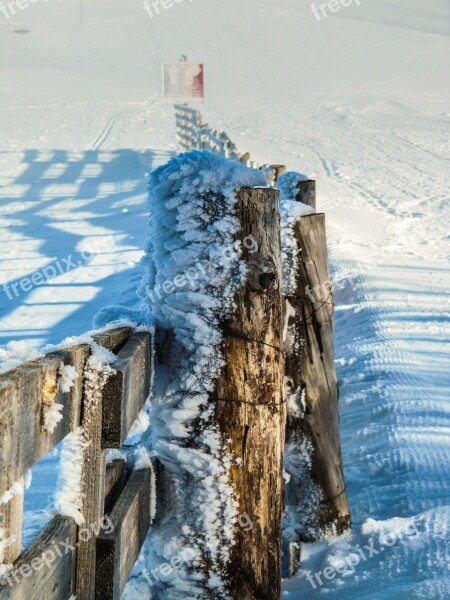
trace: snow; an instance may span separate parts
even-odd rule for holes
[[[106,464],[111,464],[113,461],[118,460],[122,460],[127,461],[127,456],[126,452],[123,451],[118,449],[110,449],[106,451],[105,456],[105,460]]]
[[[44,411],[44,427],[50,434],[53,433],[58,423],[62,420],[63,416],[63,412],[64,406],[59,403],[53,402],[49,405],[45,406]]]
[[[65,516],[72,517],[78,525],[84,524],[84,519],[80,511],[82,504],[82,490],[81,483],[84,451],[86,444],[84,437],[82,428],[80,427],[68,435],[64,440],[61,452],[61,456],[58,473],[58,482],[54,497],[54,505],[57,513]]]
[[[306,439],[300,442],[287,443],[285,449],[284,466],[288,479],[295,485],[295,489],[301,491],[301,496],[305,500],[297,506],[287,503],[283,521],[283,534],[287,540],[297,540],[299,534],[304,539],[317,539],[323,537],[323,532],[316,523],[316,515],[323,496],[319,487],[314,483],[311,475],[312,459],[312,443]]]
[[[60,387],[60,391],[64,393],[69,393],[74,384],[76,379],[78,379],[78,374],[76,370],[73,366],[62,364],[59,370],[59,374],[58,383]]]
[[[16,367],[25,361],[35,359],[43,356],[44,353],[32,347],[31,345],[24,341],[9,341],[7,344],[0,348],[0,373],[8,371]]]
[[[148,19],[140,0],[85,0],[85,25],[79,26],[79,2],[74,0],[33,3],[17,17],[0,21],[2,85],[0,113],[4,143],[0,155],[0,236],[1,284],[14,283],[71,255],[77,263],[89,243],[113,240],[80,265],[10,300],[0,287],[0,360],[18,364],[35,349],[91,330],[93,317],[107,304],[127,305],[132,322],[139,321],[135,290],[141,280],[147,215],[145,174],[166,161],[175,149],[175,127],[172,107],[161,102],[161,61],[177,61],[181,53],[207,64],[207,101],[201,112],[209,125],[222,129],[257,161],[284,164],[317,180],[318,210],[326,213],[329,252],[335,279],[346,283],[336,293],[335,342],[340,391],[342,449],[354,529],[349,536],[302,547],[303,567],[295,579],[284,582],[283,598],[360,598],[387,600],[395,597],[445,599],[450,593],[446,562],[449,553],[448,464],[448,269],[447,256],[449,129],[448,88],[449,14],[446,0],[382,0],[353,3],[317,23],[309,2],[254,0],[202,0],[177,4],[156,18]],[[381,555],[360,563],[353,574],[337,577],[313,589],[304,575],[327,567],[332,556],[368,542],[367,519],[382,523],[398,518],[415,520],[419,536],[407,536]],[[26,520],[39,498],[52,492],[48,483],[26,502]],[[28,346],[5,349],[4,345],[15,340]],[[26,36],[12,33],[21,27],[31,30]],[[48,459],[48,482],[53,471]],[[163,537],[153,539],[164,547]]]
[[[157,499],[156,476],[154,468],[148,450],[144,447],[138,447],[135,452],[135,456],[134,469],[137,470],[146,469],[150,469],[151,475],[151,479],[150,514],[152,522],[154,521],[156,513],[157,503]]]
[[[296,283],[298,246],[294,232],[294,226],[303,216],[315,213],[315,209],[305,204],[296,201],[296,196],[298,192],[296,186],[298,182],[307,180],[307,176],[294,172],[287,172],[279,178],[276,186],[280,191],[281,236],[283,291],[286,296],[295,293]]]

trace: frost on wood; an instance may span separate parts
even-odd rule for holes
[[[303,216],[315,213],[313,208],[296,200],[296,196],[298,192],[297,184],[301,181],[307,181],[307,177],[301,174],[293,172],[287,172],[278,179],[277,186],[280,192],[281,234],[282,265],[283,279],[283,290],[285,294],[289,294],[294,293],[297,270],[297,258],[298,248],[293,228],[296,222]]]
[[[0,497],[0,505],[9,503],[8,502],[18,494],[23,494],[24,490],[29,488],[31,485],[32,477],[32,473],[31,468],[24,473],[23,480],[14,483],[11,488],[4,492]]]
[[[286,441],[284,464],[288,485],[286,489],[286,508],[283,523],[283,537],[285,541],[316,539],[320,535],[316,517],[322,496],[321,489],[312,481],[311,468],[312,443],[303,434]],[[287,297],[295,293],[298,273],[297,257],[300,251],[294,231],[295,224],[303,216],[315,213],[313,208],[296,200],[299,182],[308,180],[307,176],[294,172],[289,172],[278,178],[277,187],[280,191],[281,231],[282,266],[283,276],[283,292]],[[289,420],[303,420],[306,406],[304,392],[296,387],[289,377],[285,377],[285,388]],[[284,337],[284,346],[287,355],[299,355],[301,348],[295,346],[305,344],[307,340],[299,339],[293,324],[296,312],[287,298]],[[296,490],[295,497],[291,503],[289,495],[290,488]]]
[[[43,356],[44,353],[31,346],[31,345],[24,341],[12,341],[4,345],[0,346],[0,373],[6,372],[16,367],[22,363],[28,360],[36,359]]]
[[[67,516],[73,517],[77,524],[81,525],[84,520],[80,510],[82,506],[82,484],[84,456],[84,451],[90,441],[85,436],[84,428],[79,427],[64,439],[59,468],[57,490],[55,494],[55,508],[58,513]],[[88,359],[84,375],[84,389],[86,401],[84,407],[84,421],[88,423],[90,414],[101,399],[103,387],[113,371],[109,365],[116,358],[114,354],[92,342],[91,348],[92,352]]]
[[[170,348],[164,344],[168,357],[156,369],[151,414],[152,427],[143,435],[142,442],[157,455],[165,470],[167,493],[171,505],[164,511],[164,519],[152,530],[152,543],[145,548],[148,569],[175,559],[193,544],[201,550],[196,562],[182,561],[166,581],[154,581],[157,598],[227,598],[223,575],[233,537],[237,508],[229,477],[233,457],[227,456],[221,436],[213,422],[214,407],[208,401],[223,361],[221,349],[222,337],[219,325],[231,312],[235,292],[245,279],[245,269],[240,260],[240,248],[234,237],[239,224],[234,216],[237,192],[241,187],[266,186],[264,175],[205,152],[193,152],[173,159],[151,175],[149,186],[149,210],[151,214],[144,263],[147,271],[139,293],[146,303],[149,323],[170,332]]]
[[[82,427],[79,427],[64,439],[61,454],[58,476],[57,487],[54,498],[54,503],[56,512],[62,515],[74,518],[75,522],[79,525],[83,524],[84,520],[80,511],[82,504],[81,481],[83,465],[83,453],[86,443],[84,439]]]
[[[78,377],[78,373],[74,367],[70,365],[64,365],[62,362],[58,372],[58,377],[56,381],[49,379],[44,381],[43,396],[43,412],[44,428],[49,434],[53,433],[57,425],[63,418],[64,405],[54,402],[58,392],[69,393],[75,381]]]
[[[156,487],[156,476],[155,472],[148,450],[144,447],[139,447],[135,452],[135,458],[134,469],[137,470],[145,469],[149,468],[151,473],[151,479],[150,483],[151,487],[150,502],[150,512],[152,523],[154,519],[156,514],[156,496],[157,492]]]
[[[317,520],[317,516],[321,500],[323,495],[319,487],[314,482],[311,475],[312,462],[311,458],[313,450],[311,442],[305,438],[301,440],[297,440],[293,443],[286,443],[285,449],[284,464],[289,486],[286,490],[286,507],[283,522],[283,536],[285,540],[317,540],[322,534]],[[290,502],[289,489],[296,489],[295,502]]]
[[[118,449],[108,449],[105,453],[105,464],[108,465],[112,463],[116,460],[122,460],[127,461],[127,453]]]
[[[60,390],[64,393],[69,393],[75,382],[78,377],[78,374],[74,366],[61,364],[59,371],[59,378],[58,383],[59,381]]]
[[[62,404],[54,402],[44,408],[44,426],[45,430],[49,433],[53,433],[58,423],[62,420],[63,416],[63,410],[64,408]]]

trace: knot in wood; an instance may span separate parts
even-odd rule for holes
[[[274,260],[270,256],[258,254],[250,259],[247,264],[247,280],[250,290],[254,292],[265,292],[272,288],[277,289],[278,285],[278,278],[276,266]]]

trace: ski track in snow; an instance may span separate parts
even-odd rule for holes
[[[11,302],[2,295],[0,303],[0,340],[25,339],[35,346],[88,330],[96,311],[107,303],[134,305],[141,272],[138,262],[143,251],[146,215],[145,173],[166,160],[175,148],[174,110],[160,101],[161,61],[177,61],[181,54],[206,63],[207,104],[201,110],[211,126],[224,129],[240,148],[262,162],[281,163],[318,180],[318,208],[326,212],[330,255],[335,277],[355,280],[336,294],[335,341],[339,381],[342,447],[353,526],[350,535],[304,546],[302,567],[296,577],[283,583],[283,599],[315,598],[385,600],[398,599],[442,599],[450,597],[448,568],[450,519],[448,398],[449,382],[448,211],[450,114],[444,96],[448,93],[449,11],[445,0],[381,0],[345,7],[317,24],[309,7],[293,0],[206,1],[183,2],[149,20],[139,0],[85,1],[85,27],[77,25],[76,1],[37,3],[20,14],[31,33],[25,37],[11,34],[20,22],[0,22],[0,35],[5,47],[5,63],[0,114],[6,142],[0,155],[1,204],[1,283],[12,282],[83,248],[88,241],[114,240],[90,262]],[[304,576],[321,570],[386,529],[396,531],[398,519],[413,521],[419,531],[357,566],[353,574],[342,575],[313,588]],[[49,516],[43,510],[48,504],[57,456],[49,456],[34,470],[32,487],[26,494],[27,544]]]

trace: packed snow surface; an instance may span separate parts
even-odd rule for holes
[[[335,329],[337,367],[341,388],[341,431],[346,480],[353,521],[351,535],[304,547],[302,568],[294,579],[284,582],[284,598],[432,599],[449,597],[449,444],[448,275],[447,250],[449,167],[449,6],[447,0],[361,0],[316,20],[309,1],[289,0],[199,0],[177,3],[150,18],[140,0],[85,0],[82,26],[78,0],[36,1],[7,19],[0,13],[1,65],[0,240],[1,279],[0,298],[0,345],[0,359],[16,364],[42,345],[90,330],[93,317],[107,303],[137,307],[136,289],[141,279],[147,215],[145,174],[166,161],[176,148],[173,109],[161,100],[161,61],[176,62],[182,54],[205,63],[207,101],[201,111],[209,125],[224,129],[240,148],[262,162],[280,164],[318,180],[318,210],[326,213],[330,257],[338,287]],[[26,494],[27,518],[46,505],[54,487],[53,457],[44,462],[47,487],[39,487],[38,476]],[[342,559],[358,552],[358,544],[365,555],[354,568],[323,575],[325,567],[340,567]],[[149,598],[149,586],[138,582],[133,597]],[[35,275],[38,286],[22,281]],[[376,553],[363,549],[372,543]]]

